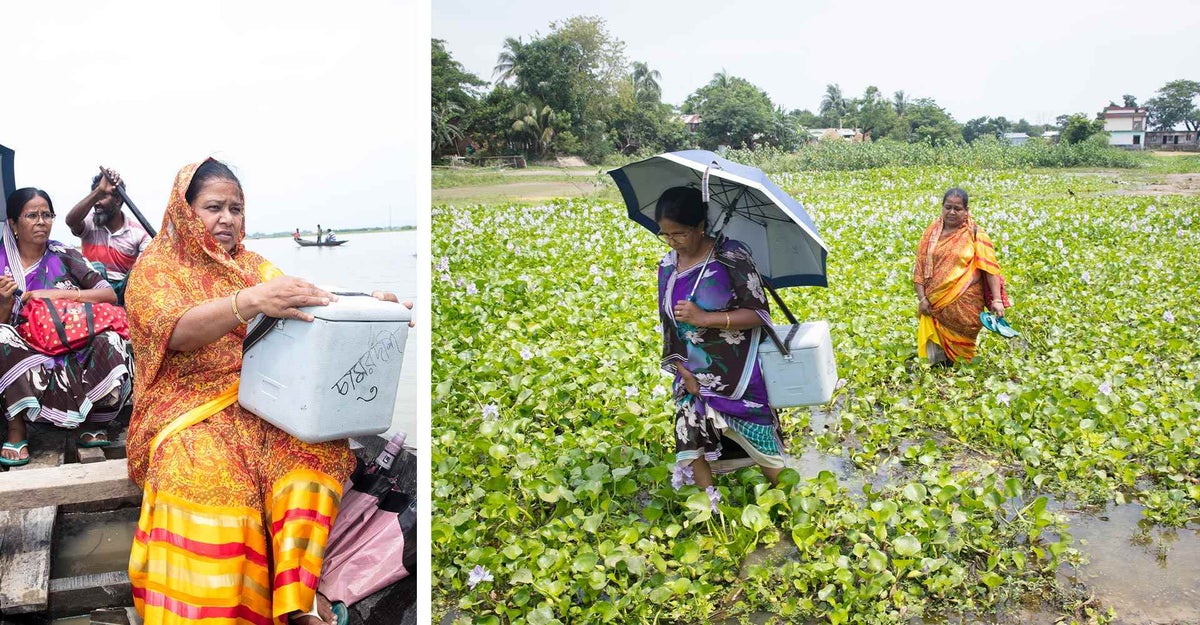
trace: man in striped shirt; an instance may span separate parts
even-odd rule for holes
[[[123,297],[126,278],[138,257],[146,248],[152,239],[137,220],[127,218],[122,210],[123,200],[110,178],[123,187],[124,183],[116,172],[110,169],[107,176],[98,174],[92,179],[92,191],[67,213],[65,221],[72,232],[82,240],[82,253],[89,260],[103,265],[107,274],[106,278],[117,293],[118,303],[123,305]]]

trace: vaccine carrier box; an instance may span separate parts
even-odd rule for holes
[[[391,426],[411,314],[405,306],[357,294],[339,296],[338,300],[327,305],[301,309],[315,317],[313,322],[285,319],[267,319],[260,315],[251,325],[249,332],[252,336],[259,323],[275,323],[263,336],[244,351],[238,398],[240,404],[249,411],[305,442],[316,442],[384,432]]]
[[[801,323],[789,342],[788,336],[794,326],[788,325],[777,325],[773,326],[781,342],[788,341],[791,358],[785,358],[773,341],[766,335],[759,346],[760,365],[766,383],[769,401],[773,408],[779,408],[825,404],[831,399],[838,379],[828,323],[824,321]]]

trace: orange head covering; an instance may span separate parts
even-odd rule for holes
[[[914,280],[921,284],[929,285],[936,266],[934,254],[943,231],[943,218],[940,214],[926,229],[918,245],[917,260]],[[973,238],[978,226],[969,213],[963,223],[951,236],[969,236]]]
[[[264,266],[270,266],[262,256],[243,248],[244,222],[234,249],[230,253],[210,234],[185,197],[197,169],[209,160],[184,166],[177,175],[164,216],[160,233],[141,256],[130,274],[126,297],[136,362],[135,394],[142,396],[155,382],[165,361],[171,354],[166,347],[176,324],[183,314],[195,306],[219,297],[227,298],[236,291],[259,283]],[[188,355],[205,362],[209,371],[221,370],[225,377],[237,375],[240,370],[240,349],[229,349],[237,344],[221,345],[227,341],[240,341],[246,329],[239,325],[224,338]]]
[[[152,246],[166,239],[169,246],[173,248],[176,254],[197,259],[207,257],[235,272],[241,271],[234,260],[244,249],[242,242],[245,237],[245,224],[244,220],[234,249],[230,253],[211,235],[186,199],[187,191],[197,170],[204,164],[215,159],[208,158],[201,162],[190,164],[182,168],[177,175],[163,219],[160,231],[167,236],[155,238]]]

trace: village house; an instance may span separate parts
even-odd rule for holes
[[[686,127],[688,131],[693,132],[697,131],[701,121],[700,115],[696,114],[689,114],[685,115],[680,115],[679,119]]]
[[[1109,145],[1130,149],[1140,150],[1145,148],[1145,136],[1147,109],[1138,107],[1107,106],[1103,110],[1104,130],[1109,134]]]
[[[1023,132],[1009,132],[1003,134],[1003,139],[1011,145],[1018,146],[1027,142],[1030,138],[1028,134]]]
[[[807,130],[812,140],[821,140],[833,138],[839,138],[846,141],[852,141],[859,135],[860,131],[850,128],[815,128]]]
[[[1156,150],[1179,151],[1200,151],[1200,131],[1193,131],[1188,129],[1181,125],[1169,130],[1147,131],[1145,144],[1147,149]]]

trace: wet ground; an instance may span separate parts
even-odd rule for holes
[[[1095,514],[1069,514],[1071,534],[1087,561],[1078,571],[1062,571],[1062,575],[1085,586],[1104,607],[1113,607],[1117,613],[1116,625],[1138,625],[1188,623],[1200,623],[1200,527],[1179,530],[1157,527],[1144,522],[1141,505],[1127,504],[1114,506]]]
[[[1068,530],[1074,538],[1074,546],[1083,554],[1084,562],[1077,570],[1065,565],[1059,572],[1060,584],[1066,587],[1081,587],[1084,596],[1091,596],[1090,605],[1106,610],[1111,607],[1117,613],[1112,625],[1200,625],[1200,526],[1176,530],[1155,526],[1144,521],[1141,506],[1136,504],[1114,505],[1098,512],[1078,512],[1060,504],[1054,504],[1068,516]],[[868,475],[856,470],[846,458],[827,455],[810,448],[794,451],[789,464],[807,478],[829,470],[850,493],[860,493],[864,482],[880,487],[895,479],[901,468],[898,464],[887,464],[877,473]],[[1065,615],[1050,605],[1031,608],[1016,608],[999,614],[951,619],[947,623],[968,623],[1052,625],[1064,622]],[[792,557],[796,549],[786,540],[768,549],[760,550],[747,558],[746,565]],[[811,416],[813,429],[818,432],[823,428],[820,414]],[[771,622],[766,614],[750,622]]]

